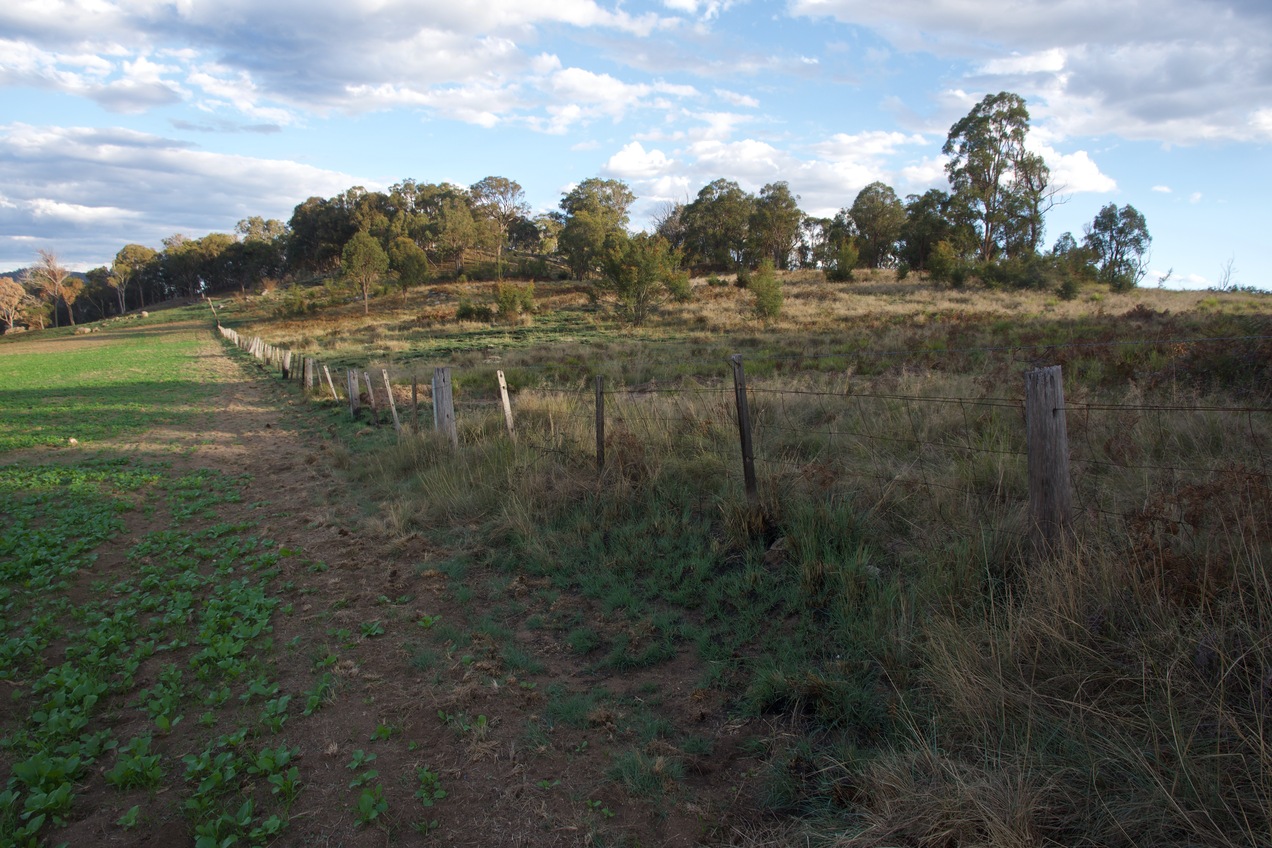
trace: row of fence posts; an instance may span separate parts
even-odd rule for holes
[[[1061,366],[1050,366],[1025,373],[1026,448],[1031,521],[1037,542],[1047,550],[1062,548],[1072,526],[1072,494]],[[321,381],[335,402],[341,401],[328,366],[311,357],[301,357],[297,368],[291,351],[273,346],[256,337],[245,339],[232,329],[219,327],[222,335],[261,362],[280,371],[284,379],[297,379],[307,394],[313,394]],[[741,354],[729,358],[732,370],[745,493],[751,508],[758,508],[759,498],[745,373]],[[435,430],[445,434],[455,448],[459,444],[450,367],[435,367],[431,387]],[[360,418],[360,379],[364,384],[374,420],[378,423],[380,415],[370,373],[347,369],[345,386],[352,419]],[[598,476],[605,472],[605,377],[595,376],[595,404],[596,465]],[[501,405],[509,437],[516,438],[509,395],[503,371],[497,371]],[[379,371],[392,420],[399,437],[403,431],[387,369]],[[412,376],[413,429],[419,430],[418,379]]]

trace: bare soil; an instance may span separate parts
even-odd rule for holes
[[[459,580],[447,575],[446,565],[464,553],[422,533],[392,538],[339,467],[349,453],[315,425],[299,392],[208,338],[198,366],[222,388],[193,428],[162,428],[110,447],[171,462],[175,473],[202,468],[249,475],[239,503],[220,505],[216,521],[252,523],[257,534],[294,553],[281,560],[292,614],[274,613],[273,674],[285,693],[301,693],[314,685],[314,660],[334,650],[338,683],[333,701],[307,718],[296,707],[280,738],[300,748],[303,789],[290,811],[288,828],[274,844],[285,846],[453,845],[458,846],[693,845],[758,844],[782,824],[758,810],[762,740],[776,728],[729,714],[723,693],[697,688],[702,671],[691,651],[645,672],[626,674],[599,673],[535,620],[574,605],[585,615],[593,614],[584,600],[552,593],[523,576],[489,572],[476,561]],[[82,789],[67,827],[47,833],[52,842],[75,846],[192,844],[192,827],[179,810],[183,787],[178,774],[169,774],[167,787],[156,793],[114,791],[97,778]],[[355,750],[374,752],[389,811],[368,826],[358,824],[348,761]],[[133,511],[127,534],[100,549],[93,580],[127,567],[124,554],[156,521]],[[667,766],[667,778],[636,794],[612,775],[617,756],[642,753],[655,776]],[[601,695],[580,722],[550,719],[552,694]],[[531,659],[512,669],[501,655],[506,645],[478,631],[477,623],[493,615],[514,634],[510,642]],[[427,809],[415,798],[419,766],[436,772],[448,796]],[[426,616],[472,637],[466,644],[449,643],[419,624]],[[133,804],[143,805],[140,826],[126,832],[114,823]],[[673,730],[648,736],[634,727],[656,720]],[[362,625],[379,620],[384,634],[364,638]],[[690,754],[677,744],[689,736],[701,741]],[[372,739],[382,724],[393,729],[388,739]],[[331,633],[342,628],[353,635],[339,644]],[[671,778],[673,763],[683,764],[683,776]]]

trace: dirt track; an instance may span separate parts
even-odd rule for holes
[[[338,685],[334,701],[311,717],[294,715],[282,736],[300,749],[304,784],[278,845],[429,845],[511,846],[755,844],[763,825],[754,809],[759,760],[744,752],[745,741],[761,730],[728,716],[719,693],[695,688],[701,672],[690,654],[645,672],[617,675],[592,671],[549,630],[527,623],[534,614],[551,615],[573,604],[586,616],[587,605],[520,576],[490,572],[476,560],[461,578],[450,577],[444,566],[462,552],[437,547],[422,535],[388,538],[384,522],[365,512],[337,466],[345,451],[316,427],[300,394],[208,337],[197,366],[221,388],[217,397],[189,429],[163,428],[110,447],[171,462],[176,471],[210,468],[231,474],[249,473],[240,503],[221,505],[218,521],[251,522],[256,533],[291,551],[279,579],[294,584],[282,595],[295,611],[274,617],[276,647],[298,640],[297,650],[275,649],[274,673],[284,692],[299,693],[313,686],[315,659],[335,651]],[[175,801],[161,789],[147,827],[124,834],[113,822],[133,802],[102,786],[84,799],[93,811],[53,837],[69,844],[188,845],[190,830]],[[357,824],[347,762],[359,748],[374,752],[389,811],[370,827]],[[612,775],[616,755],[635,750],[653,765],[683,763],[684,775],[641,797],[630,794]],[[426,810],[414,796],[419,766],[437,772],[448,796]],[[503,657],[508,641],[489,634],[491,620],[533,661],[512,669]],[[109,544],[120,552],[152,527],[134,515],[127,536]],[[448,641],[419,626],[424,615],[446,623],[460,638]],[[587,704],[583,718],[562,719],[562,701]],[[673,741],[690,736],[709,742],[688,756]],[[363,626],[380,621],[384,634],[364,638]],[[372,740],[379,725],[393,728],[389,739]],[[432,820],[437,828],[422,834],[411,825]],[[660,720],[672,732],[643,732]]]

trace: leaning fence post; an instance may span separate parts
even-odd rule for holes
[[[1061,546],[1071,527],[1072,499],[1062,374],[1060,365],[1025,372],[1027,446],[1027,459],[1031,515],[1036,539],[1049,551]]]
[[[515,440],[515,436],[513,420],[508,391],[505,376],[502,370],[497,370],[496,374],[500,391],[501,403],[508,433],[511,438]]]
[[[605,462],[605,437],[604,392],[604,377],[598,374],[595,379],[596,412],[595,417],[596,443],[596,462],[598,475],[603,474]]]
[[[371,380],[368,372],[364,371],[362,373],[369,399],[374,424],[378,427],[380,422],[379,408],[376,402],[375,396]]]
[[[450,367],[434,368],[433,387],[433,394],[435,425],[440,430],[448,435],[453,446],[458,448],[458,437],[453,402],[453,392]]]
[[[758,504],[758,492],[755,472],[751,425],[742,357],[739,353],[730,357],[735,385],[735,396],[742,455],[745,492],[752,507]]]
[[[396,433],[400,437],[402,432],[402,428],[396,408],[396,405],[391,386],[387,369],[381,369],[382,376]]]
[[[340,401],[332,379],[329,368],[325,363],[322,367],[328,385],[333,397],[333,401]]]

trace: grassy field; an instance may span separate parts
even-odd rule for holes
[[[427,435],[357,456],[352,463],[381,500],[381,525],[401,534],[428,527],[462,528],[476,561],[502,575],[550,579],[553,590],[586,598],[584,610],[536,619],[600,671],[672,667],[690,656],[697,686],[727,693],[737,715],[781,717],[785,730],[763,739],[765,803],[800,820],[803,836],[841,845],[1272,844],[1272,762],[1263,743],[1272,655],[1266,635],[1272,375],[1272,301],[1250,294],[1085,291],[1072,302],[1047,293],[946,289],[883,274],[836,286],[810,275],[787,277],[784,316],[772,325],[752,320],[747,292],[698,284],[694,302],[668,307],[644,328],[623,327],[575,285],[540,285],[536,316],[511,325],[455,323],[454,304],[490,296],[481,286],[432,288],[405,304],[387,299],[369,318],[336,309],[302,320],[271,317],[269,300],[237,305],[237,327],[340,365],[388,366],[400,382],[442,363],[455,367],[464,447],[457,455]],[[1064,366],[1077,501],[1076,542],[1060,557],[1042,557],[1031,546],[1023,455],[1022,372],[1049,363]],[[742,498],[726,356],[742,352],[754,394],[762,507],[751,513]],[[592,466],[591,377],[610,380],[608,470],[598,481]],[[516,392],[517,444],[503,439],[491,399],[498,368]]]
[[[351,420],[343,403],[314,402],[311,426],[332,435],[331,455],[365,503],[360,531],[409,549],[424,538],[437,557],[400,566],[439,588],[429,609],[395,622],[413,604],[390,590],[351,620],[337,598],[320,619],[329,648],[280,688],[269,631],[295,597],[278,581],[279,549],[243,527],[171,513],[173,535],[154,535],[123,559],[124,581],[79,623],[69,602],[97,534],[81,550],[43,534],[45,521],[19,519],[27,549],[3,553],[6,644],[22,680],[10,692],[26,712],[4,726],[11,813],[0,835],[53,822],[82,783],[140,800],[148,763],[184,778],[187,826],[210,839],[265,844],[291,825],[284,784],[293,765],[278,730],[304,728],[299,702],[326,704],[323,681],[359,637],[401,644],[407,672],[430,692],[454,689],[435,719],[476,768],[496,745],[510,745],[537,780],[532,794],[572,810],[569,825],[597,844],[661,844],[678,822],[690,844],[957,845],[1272,845],[1272,761],[1264,745],[1271,663],[1268,564],[1272,511],[1266,456],[1272,445],[1272,300],[1249,294],[1084,291],[1074,302],[1041,293],[946,289],[878,274],[845,284],[788,276],[784,317],[768,325],[753,320],[747,291],[698,281],[694,301],[668,306],[641,329],[621,325],[578,284],[539,284],[536,314],[509,324],[455,322],[457,304],[493,297],[487,286],[435,286],[371,304],[328,305],[297,317],[296,295],[240,299],[219,308],[230,326],[337,366],[386,367],[399,386],[449,364],[455,373],[461,449],[428,432],[403,436]],[[173,486],[230,499],[244,481],[227,475],[196,478],[105,458],[98,463],[5,465],[12,514],[37,516],[58,487],[90,493],[63,518],[111,539],[121,515],[175,509]],[[1063,365],[1075,492],[1074,543],[1048,556],[1030,542],[1022,399],[1024,370]],[[145,696],[125,670],[78,662],[92,680],[38,680],[32,658],[73,644],[117,643],[117,633],[91,630],[122,619],[157,631],[138,635]],[[256,613],[242,637],[225,644],[227,670],[204,668],[206,628],[167,604],[228,591],[207,613],[233,605]],[[727,355],[742,353],[752,393],[760,499],[753,509],[743,493]],[[380,822],[401,806],[381,752],[382,780],[367,776],[369,747],[348,766],[357,786],[345,816]],[[595,470],[592,379],[606,377],[606,469]],[[518,432],[510,441],[493,401],[496,369],[508,375]],[[456,772],[427,769],[417,788],[432,802]],[[42,716],[66,703],[70,731],[46,741]],[[460,834],[461,819],[425,822],[420,838]],[[26,408],[5,402],[0,433],[19,433]],[[59,558],[45,593],[29,569],[41,556]],[[142,424],[125,410],[106,415],[102,436]],[[145,569],[190,552],[191,571],[152,575]],[[97,354],[58,366],[96,383]],[[219,762],[251,780],[227,790],[214,785]],[[726,814],[728,799],[767,813],[742,823]],[[561,780],[593,767],[601,776],[562,795]],[[419,722],[386,723],[384,737],[414,738]],[[232,545],[247,565],[223,574],[224,545]],[[70,380],[58,407],[81,396]],[[186,692],[166,710],[165,691]]]
[[[266,844],[287,828],[288,809],[300,788],[294,749],[278,735],[291,717],[312,713],[324,703],[320,676],[310,696],[280,693],[272,636],[274,615],[291,609],[279,598],[279,547],[255,534],[253,525],[218,520],[222,507],[238,502],[245,478],[213,470],[177,468],[156,445],[122,452],[107,442],[139,439],[154,426],[192,425],[219,391],[215,376],[198,362],[208,351],[208,331],[187,311],[173,310],[164,317],[84,337],[53,333],[0,345],[0,368],[7,386],[0,394],[0,458],[19,447],[79,445],[0,464],[0,510],[7,518],[0,550],[0,685],[6,706],[0,716],[0,844],[21,846],[97,840],[102,834],[67,827],[92,812],[118,839],[149,832],[174,813],[184,818],[196,845]],[[156,792],[180,786],[170,805],[156,801]]]

